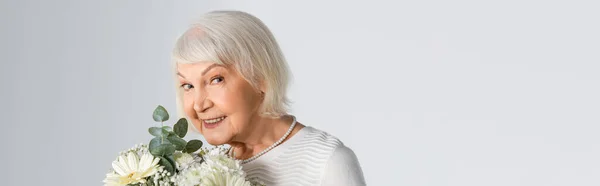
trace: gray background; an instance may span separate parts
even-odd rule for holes
[[[168,69],[169,54],[174,41],[193,19],[209,9],[243,9],[261,18],[272,30],[282,46],[295,77],[290,94],[294,102],[292,112],[304,123],[326,131],[338,137],[357,153],[369,185],[467,186],[499,185],[600,185],[599,85],[600,49],[599,3],[591,1],[534,1],[530,0],[480,1],[315,1],[180,1],[138,0],[68,1],[17,0],[0,2],[0,73],[2,134],[1,185],[99,185],[118,152],[151,139],[146,129],[155,124],[150,115],[156,105],[162,104],[174,115],[174,94]],[[196,134],[185,138],[201,138]]]

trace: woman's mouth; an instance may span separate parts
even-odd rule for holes
[[[214,128],[218,126],[227,116],[223,116],[219,117],[210,119],[202,120],[204,127],[208,129]]]

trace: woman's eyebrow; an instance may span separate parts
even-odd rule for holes
[[[185,75],[184,77],[180,72],[177,72],[177,75],[185,79]]]
[[[204,70],[203,71],[201,74],[201,76],[204,76],[207,72],[213,68],[218,66],[223,67],[222,65],[218,64],[214,63],[216,64],[213,64],[208,67]]]
[[[211,65],[204,70],[202,71],[201,76],[203,76],[210,70],[215,67],[223,67],[223,65],[217,64],[213,64]],[[187,78],[180,73],[181,72],[177,72],[177,75],[182,76],[180,77]]]

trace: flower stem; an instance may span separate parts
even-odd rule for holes
[[[161,135],[161,144],[165,143],[164,142],[164,135]],[[164,125],[164,121],[161,121],[161,130],[165,130],[163,129]]]

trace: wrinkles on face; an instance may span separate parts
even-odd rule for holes
[[[202,62],[190,64],[177,64],[178,75],[184,108],[186,114],[194,126],[205,138],[210,144],[217,145],[228,143],[236,137],[243,136],[243,132],[258,118],[258,109],[263,100],[259,92],[255,89],[240,75],[236,69],[209,62]],[[214,125],[208,125],[215,121],[214,118],[225,117]]]

